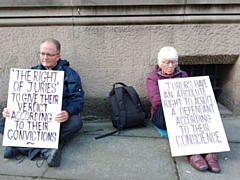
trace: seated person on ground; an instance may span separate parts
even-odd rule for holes
[[[175,48],[169,46],[165,46],[159,51],[158,56],[158,63],[153,71],[148,75],[146,83],[148,96],[151,103],[151,122],[157,127],[161,129],[166,130],[165,118],[164,116],[163,107],[161,103],[161,99],[159,91],[158,80],[172,78],[183,78],[188,76],[186,72],[181,70],[178,64],[178,54]],[[202,171],[208,169],[213,172],[220,173],[220,167],[217,159],[217,155],[214,153],[210,153],[206,154],[198,155],[200,154],[186,156],[191,165],[198,170]]]
[[[60,43],[54,39],[46,39],[41,43],[40,48],[40,64],[31,69],[44,70],[53,70],[64,71],[64,83],[62,101],[62,111],[58,113],[54,119],[60,123],[60,127],[59,142],[67,140],[71,137],[83,127],[83,123],[79,113],[83,110],[84,98],[84,91],[83,91],[80,77],[76,71],[69,67],[69,61],[60,59],[60,55],[61,47]],[[48,162],[48,166],[52,167],[56,167],[60,166],[61,158],[61,154],[59,149],[34,148],[22,147],[6,147],[4,155],[4,158],[12,158],[18,155],[27,155],[31,160],[39,155]],[[8,108],[4,108],[4,111],[2,112],[3,118],[0,119],[0,133],[3,134],[4,132],[5,118],[9,116]]]

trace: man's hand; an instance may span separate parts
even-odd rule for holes
[[[3,113],[2,111],[2,115],[4,118],[9,117],[9,112],[7,108],[4,108]]]
[[[59,113],[57,115],[56,113],[55,120],[60,123],[67,121],[69,117],[69,115],[67,111],[64,110]]]

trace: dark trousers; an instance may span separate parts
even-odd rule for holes
[[[60,131],[59,138],[59,142],[62,141],[66,140],[70,138],[82,128],[83,124],[82,120],[79,115],[72,115],[67,121],[60,124]],[[38,154],[45,151],[47,149],[41,148],[33,148],[21,147],[17,147],[17,149],[23,153],[23,154],[28,155],[30,159],[32,159]],[[4,134],[5,118],[0,118],[0,133],[3,134]]]
[[[154,113],[152,117],[152,123],[158,127],[158,128],[166,130],[166,126],[164,114],[162,104],[160,104],[156,111]]]

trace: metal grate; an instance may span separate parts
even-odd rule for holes
[[[181,65],[181,69],[187,72],[189,76],[189,77],[200,76],[204,76],[208,75],[210,79],[213,89],[216,100],[218,98],[221,92],[221,89],[219,83],[220,77],[218,73],[218,65],[216,64],[212,64],[210,65]]]

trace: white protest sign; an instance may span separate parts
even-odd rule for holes
[[[56,71],[21,69],[11,69],[10,72],[9,89],[7,107],[10,116],[6,118],[3,140],[2,146],[30,147],[47,148],[58,148],[60,123],[56,122],[54,119],[55,115],[61,111],[63,86],[64,72],[62,71]]]
[[[210,80],[208,76],[200,76],[194,77],[158,80],[158,82],[165,118],[168,133],[172,156],[177,156],[215,152],[230,151],[229,145],[226,136],[218,108],[212,88]]]

